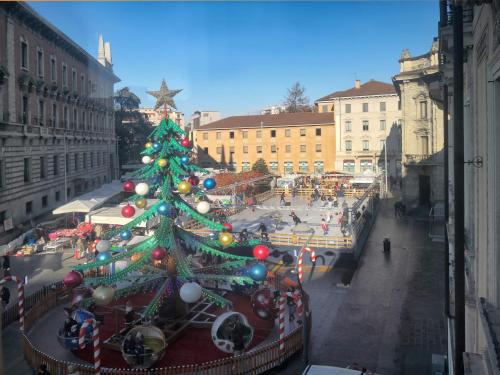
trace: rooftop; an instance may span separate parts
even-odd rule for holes
[[[246,128],[271,127],[293,126],[306,125],[334,124],[334,120],[333,113],[299,112],[301,113],[285,113],[269,115],[260,115],[234,116],[219,120],[200,127],[200,130],[221,129]]]
[[[372,80],[357,87],[356,86],[344,91],[338,91],[323,97],[316,100],[316,102],[321,101],[325,101],[330,100],[335,98],[350,97],[364,96],[379,95],[395,95],[396,93],[394,86],[391,84],[374,80]]]

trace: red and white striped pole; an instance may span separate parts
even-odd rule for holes
[[[279,310],[279,348],[280,354],[283,354],[285,349],[284,345],[285,329],[285,309],[286,295],[281,293],[278,304]]]
[[[298,267],[298,277],[300,282],[302,283],[303,279],[303,256],[305,252],[309,252],[311,261],[314,262],[316,257],[314,249],[307,247],[303,247],[299,252],[297,267]]]
[[[99,333],[99,329],[96,319],[91,318],[84,321],[80,329],[79,336],[79,346],[81,349],[85,348],[85,338],[86,330],[88,326],[92,326],[93,353],[94,353],[94,375],[100,375],[100,367],[101,369],[100,360],[100,346]]]
[[[15,276],[6,276],[0,281],[0,285],[8,281],[12,281],[16,282],[17,286],[18,302],[19,310],[19,314],[20,330],[24,332],[24,320],[25,316],[24,301],[24,285],[23,280]]]

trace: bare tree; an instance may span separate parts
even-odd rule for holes
[[[283,104],[286,108],[286,112],[310,112],[313,110],[309,104],[309,98],[304,95],[305,91],[305,87],[298,82],[296,82],[292,87],[287,90],[288,91],[287,95]]]

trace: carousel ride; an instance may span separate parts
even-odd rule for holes
[[[123,216],[131,219],[127,225],[107,231],[96,243],[96,260],[75,267],[64,279],[65,286],[73,290],[74,298],[66,320],[57,334],[58,341],[66,349],[71,350],[76,354],[96,343],[100,329],[104,349],[121,353],[123,359],[131,368],[149,368],[168,355],[174,344],[192,329],[205,329],[219,352],[229,354],[241,353],[256,343],[255,326],[261,320],[268,320],[269,333],[273,325],[276,312],[273,291],[262,285],[268,274],[265,261],[269,254],[269,248],[256,240],[236,241],[231,224],[223,217],[213,214],[208,192],[217,186],[214,177],[207,177],[201,182],[198,176],[208,173],[191,162],[191,143],[182,129],[173,121],[164,119],[154,130],[142,153],[142,162],[146,165],[135,174],[135,180],[126,181],[123,185],[124,192],[131,193],[121,211]],[[197,235],[182,227],[177,219],[181,212],[213,231],[207,238]],[[155,219],[157,223],[152,236],[130,246],[122,242],[133,239],[137,225]],[[172,93],[163,82],[162,86],[164,105],[173,106]],[[234,291],[243,289],[247,292],[243,298]],[[144,209],[144,213],[137,216],[135,208]],[[239,305],[250,306],[243,314]],[[152,204],[147,203],[152,197],[158,199]],[[253,294],[252,304],[248,297]]]

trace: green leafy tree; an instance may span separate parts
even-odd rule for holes
[[[141,102],[139,97],[135,94],[127,87],[124,87],[118,90],[117,90],[114,96],[115,107],[121,112],[130,112],[136,109],[138,109]]]
[[[268,174],[269,172],[267,165],[264,159],[260,158],[253,164],[252,169],[252,171]]]

